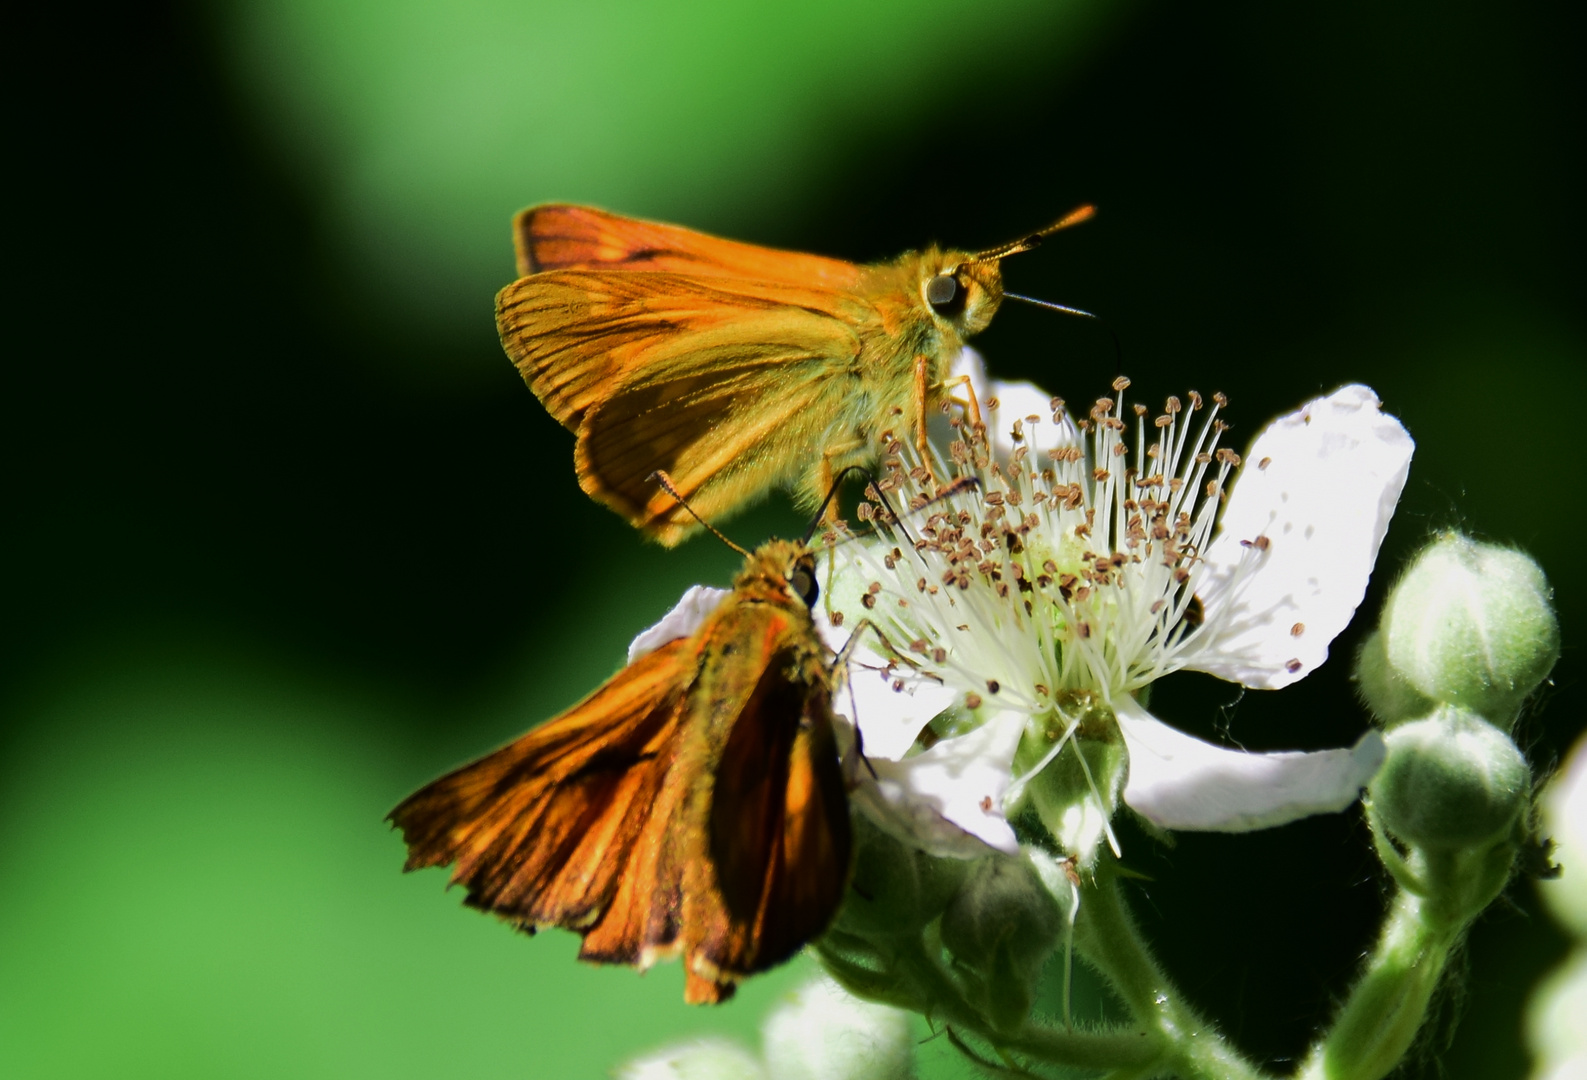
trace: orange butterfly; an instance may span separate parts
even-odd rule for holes
[[[1033,236],[979,253],[928,249],[867,266],[724,240],[675,226],[639,221],[584,206],[548,205],[523,210],[514,221],[520,278],[497,294],[497,321],[503,345],[532,390],[555,418],[577,434],[575,461],[581,487],[666,546],[675,545],[696,527],[681,505],[648,482],[653,471],[666,470],[701,518],[720,519],[779,486],[792,487],[802,507],[813,507],[843,468],[874,461],[878,435],[903,417],[925,459],[925,415],[949,393],[948,370],[965,340],[987,326],[1005,296],[1000,275],[1000,258],[1036,246],[1044,236],[1093,216],[1087,205]]]
[[[781,963],[828,926],[847,887],[851,845],[846,789],[835,740],[830,699],[832,670],[809,613],[817,595],[813,555],[805,543],[773,540],[747,556],[733,589],[694,631],[634,660],[582,702],[499,750],[436,780],[402,802],[390,815],[409,848],[406,870],[457,863],[451,881],[465,885],[468,905],[495,913],[527,933],[550,924],[582,934],[582,959],[647,967],[656,959],[684,956],[687,1002],[719,1002],[732,994],[737,979]]]

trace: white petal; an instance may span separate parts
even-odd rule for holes
[[[858,643],[849,653],[845,673],[848,684],[833,697],[834,712],[853,721],[861,734],[864,752],[868,758],[896,761],[908,753],[921,729],[932,719],[955,703],[956,693],[938,681],[917,677],[905,668],[887,672],[887,659]],[[849,635],[845,629],[833,626],[820,603],[811,612],[819,634],[832,651],[839,654],[848,646]]]
[[[1408,474],[1414,443],[1396,418],[1383,413],[1372,389],[1351,384],[1271,424],[1255,440],[1234,483],[1216,537],[1207,550],[1207,573],[1198,588],[1210,633],[1186,666],[1255,688],[1276,689],[1299,679],[1327,659],[1329,643],[1348,623],[1363,596],[1380,545]],[[1265,549],[1251,543],[1264,537]]]
[[[628,652],[628,664],[671,641],[692,635],[729,594],[731,590],[697,585],[689,588],[678,602],[658,623],[643,631],[631,642]]]
[[[1125,803],[1160,828],[1200,831],[1241,832],[1273,827],[1315,814],[1341,811],[1351,805],[1384,760],[1385,746],[1376,729],[1368,732],[1352,748],[1310,752],[1253,753],[1217,747],[1172,728],[1151,716],[1131,697],[1115,699],[1116,716],[1129,753],[1129,772],[1124,794]]]
[[[1004,710],[967,735],[943,740],[925,752],[901,761],[874,760],[860,767],[861,781],[851,798],[882,829],[914,846],[937,856],[970,858],[985,854],[985,844],[1010,854],[1018,854],[1018,842],[1003,813],[1003,797],[1009,783],[1014,754],[1024,729],[1025,715],[1020,712]]]

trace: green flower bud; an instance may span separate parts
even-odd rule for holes
[[[1373,810],[1393,834],[1409,844],[1435,851],[1486,848],[1507,837],[1529,801],[1531,775],[1526,759],[1503,732],[1478,716],[1454,706],[1442,706],[1433,716],[1394,727],[1386,733],[1387,758],[1369,787]]]
[[[1436,703],[1424,696],[1388,661],[1384,635],[1380,630],[1374,630],[1363,642],[1357,654],[1353,676],[1361,700],[1380,724],[1390,726],[1406,720],[1424,716],[1431,712]]]
[[[907,1012],[855,998],[829,979],[819,977],[797,992],[789,1004],[771,1014],[763,1030],[766,1072],[771,1080],[906,1080],[913,1075],[913,1044]]]
[[[1042,968],[1057,942],[1064,926],[1063,914],[1056,899],[1043,882],[1042,877],[1027,859],[994,854],[977,863],[941,918],[942,942],[962,967],[975,976],[971,990],[995,1025],[1007,1031],[1022,1024],[1034,1000]]]
[[[1419,692],[1432,699],[1461,705],[1501,723],[1509,722],[1525,698],[1545,678],[1559,655],[1559,632],[1546,579],[1537,564],[1524,553],[1450,533],[1423,550],[1398,584],[1388,601],[1382,622],[1386,660]]]
[[[615,1073],[617,1080],[765,1080],[766,1074],[760,1063],[750,1052],[727,1040],[719,1039],[704,1039],[663,1049],[628,1062]]]
[[[913,936],[942,912],[963,882],[974,863],[961,859],[936,857],[910,847],[873,824],[865,814],[853,814],[855,878],[834,923],[834,928],[870,940]]]

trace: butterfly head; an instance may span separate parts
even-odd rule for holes
[[[1000,305],[1003,293],[1000,267],[995,259],[979,261],[971,257],[949,254],[941,265],[933,271],[929,262],[921,283],[922,296],[934,317],[949,324],[962,339],[976,334],[987,326]]]
[[[735,588],[784,597],[799,601],[806,609],[814,605],[819,595],[814,555],[808,545],[798,541],[772,540],[764,544],[746,558],[743,568],[735,581]]]

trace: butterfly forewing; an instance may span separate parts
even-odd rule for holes
[[[723,276],[852,290],[862,269],[850,262],[726,240],[681,227],[629,218],[584,206],[555,204],[524,209],[513,222],[519,277],[555,269],[647,270],[706,276]]]
[[[647,823],[674,793],[666,790],[689,680],[681,665],[688,642],[680,639],[634,662],[568,713],[532,731],[511,744],[428,785],[398,806],[391,815],[410,850],[406,869],[457,864],[451,879],[468,889],[467,902],[531,930],[536,925],[590,926],[604,919],[620,879],[654,855],[640,843]],[[649,891],[659,899],[679,888],[677,873]],[[645,942],[637,942],[621,960],[632,962]],[[654,879],[654,867],[640,866],[640,875]]]
[[[825,928],[847,885],[851,841],[846,796],[834,737],[826,685],[803,680],[795,650],[782,650],[767,667],[741,721],[733,727],[716,771],[710,827],[711,863],[717,873],[726,918],[703,950],[726,971],[754,971],[784,961]]]

